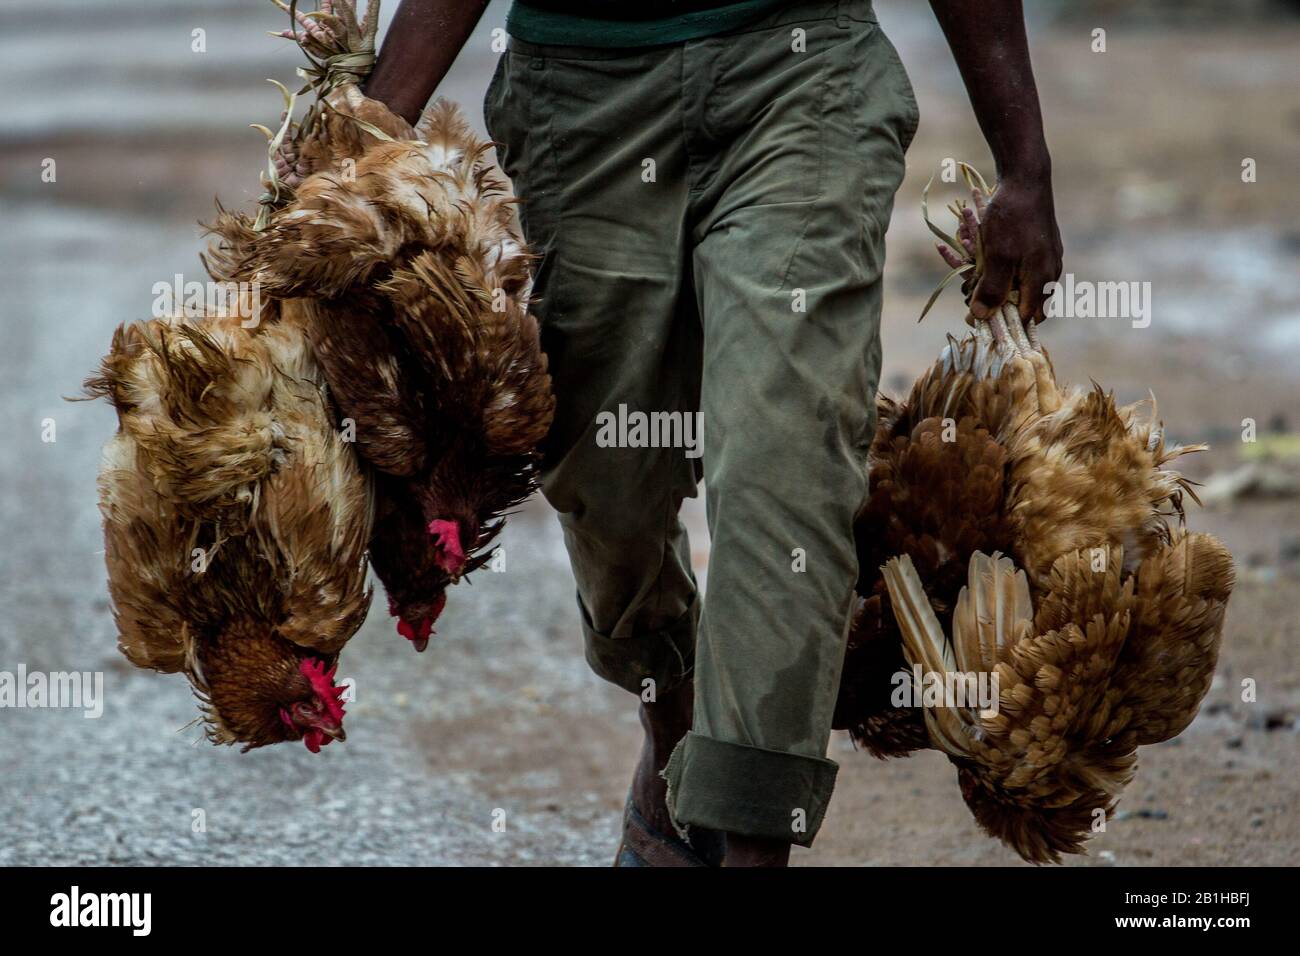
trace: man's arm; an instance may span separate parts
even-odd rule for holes
[[[487,6],[487,0],[402,0],[387,31],[373,70],[366,82],[364,92],[414,125],[429,99],[455,60]]]
[[[1060,277],[1062,246],[1056,221],[1051,183],[1051,162],[1044,136],[1040,106],[1030,61],[1021,0],[930,0],[960,70],[977,119],[996,161],[999,186],[984,218],[981,232],[985,259],[984,274],[972,297],[971,312],[978,318],[986,318],[1018,289],[1021,319],[1043,318],[1044,285]]]

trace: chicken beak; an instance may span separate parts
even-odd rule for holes
[[[322,733],[331,738],[340,742],[346,741],[346,733],[341,725],[334,727],[320,727],[318,728]]]

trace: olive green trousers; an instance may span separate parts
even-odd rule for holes
[[[807,845],[820,827],[838,768],[826,755],[857,571],[851,526],[866,494],[865,453],[874,433],[884,236],[919,115],[905,71],[865,0],[797,2],[737,32],[651,48],[613,50],[512,44],[493,77],[484,112],[503,167],[513,180],[526,239],[540,257],[533,290],[558,404],[544,454],[543,492],[560,517],[574,573],[588,660],[597,673],[648,701],[694,674],[694,726],[665,768],[677,822]],[[678,507],[704,478],[711,543],[706,600],[699,597]],[[691,444],[693,422],[702,422],[702,449]]]

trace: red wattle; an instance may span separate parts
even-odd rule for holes
[[[422,652],[427,646],[429,637],[432,632],[432,618],[424,617],[413,624],[404,618],[399,620],[397,627],[398,633],[412,643],[417,651]]]

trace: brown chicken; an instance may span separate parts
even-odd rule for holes
[[[859,603],[850,632],[834,726],[851,731],[855,740],[877,757],[901,756],[929,745],[923,721],[918,710],[891,702],[900,683],[895,676],[906,670],[901,638],[880,568],[892,555],[909,554],[918,565],[937,613],[950,614],[965,577],[970,554],[1005,541],[1010,531],[1003,510],[1005,453],[983,423],[969,413],[956,420],[943,413],[944,394],[931,383],[918,383],[909,402],[901,404],[882,397],[878,401],[879,427],[872,446],[869,479],[871,494],[855,526],[860,572]]]
[[[903,403],[880,401],[880,429],[870,451],[870,495],[857,526],[863,603],[850,637],[836,723],[876,756],[901,755],[928,745],[944,751],[958,766],[963,795],[982,826],[1034,862],[1056,861],[1062,852],[1078,852],[1100,815],[1108,815],[1135,768],[1135,747],[1172,738],[1192,720],[1212,676],[1233,576],[1231,557],[1214,539],[1170,529],[1191,486],[1167,463],[1194,448],[1167,447],[1154,413],[1143,415],[1138,405],[1120,408],[1100,389],[1061,389],[1032,326],[1022,327],[1012,306],[960,342],[952,341]],[[907,706],[894,695],[910,665],[917,666],[923,684],[958,674],[996,674],[1000,682],[996,708]],[[979,272],[978,213],[988,192],[976,188],[974,206],[957,210],[963,224],[946,255],[956,271]],[[952,621],[951,641],[945,636],[942,621]]]
[[[109,399],[118,413],[119,431],[105,446],[99,479],[109,583],[122,653],[136,666],[187,675],[201,704],[208,739],[217,744],[244,744],[243,750],[300,738],[312,752],[343,736],[341,688],[334,685],[338,654],[363,621],[370,602],[365,551],[371,528],[373,504],[370,485],[350,447],[334,428],[321,373],[311,356],[302,330],[264,306],[254,327],[251,301],[245,296],[232,316],[160,319],[119,327],[98,375],[87,380],[88,395]]]
[[[343,79],[326,96],[319,133],[303,145],[297,164],[308,176],[260,230],[243,217],[222,211],[213,229],[220,241],[208,253],[209,269],[220,279],[258,282],[264,295],[287,299],[285,308],[301,315],[346,427],[353,427],[358,453],[381,474],[379,515],[371,548],[372,563],[387,589],[399,632],[422,651],[445,604],[445,588],[487,561],[506,514],[531,494],[536,484],[537,447],[549,429],[554,404],[535,319],[528,313],[529,258],[514,229],[512,203],[502,180],[485,158],[491,145],[476,138],[454,105],[439,100],[413,129]]]
[[[986,712],[970,705],[923,709],[930,740],[957,764],[963,796],[981,826],[1032,862],[1059,862],[1059,854],[1079,852],[1097,823],[1113,814],[1116,800],[1136,770],[1136,747],[1168,740],[1189,725],[1209,687],[1217,659],[1225,609],[1233,584],[1233,561],[1222,545],[1207,535],[1177,533],[1172,544],[1142,562],[1135,575],[1122,575],[1122,548],[1111,551],[1109,572],[1095,572],[1088,550],[1061,555],[1051,572],[1054,589],[1047,591],[1035,614],[1027,576],[1009,558],[977,552],[971,559],[969,584],[960,594],[949,641],[907,556],[890,560],[885,573],[909,659],[927,673],[992,673],[998,677],[998,707]]]

